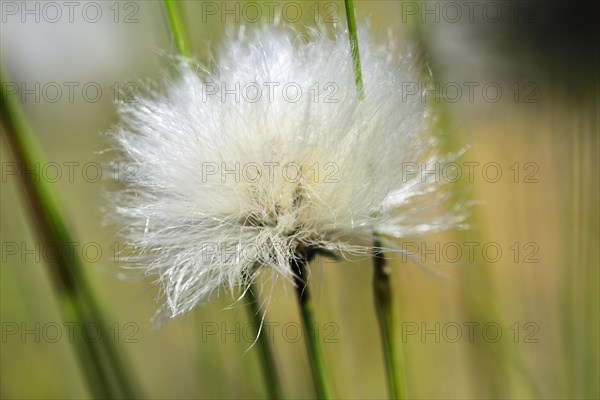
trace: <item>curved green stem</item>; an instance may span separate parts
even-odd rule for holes
[[[96,305],[94,297],[84,277],[82,261],[72,252],[72,245],[76,242],[72,239],[53,192],[45,181],[22,171],[31,171],[43,161],[39,147],[22,111],[15,102],[10,94],[6,92],[6,84],[10,82],[2,72],[0,79],[0,109],[8,143],[14,157],[17,162],[23,190],[28,201],[35,227],[42,242],[60,247],[57,258],[48,263],[59,300],[59,305],[64,316],[68,321],[75,320],[81,326],[93,321],[105,329],[104,319],[100,310]],[[97,344],[80,337],[76,343],[78,356],[91,392],[96,398],[135,397],[134,391],[127,377],[126,372],[110,338],[103,335]]]
[[[373,259],[374,269],[373,290],[375,303],[382,340],[386,367],[388,387],[391,398],[396,399],[403,399],[403,383],[402,379],[403,375],[401,351],[401,346],[397,340],[398,336],[395,327],[393,312],[393,294],[391,284],[391,270],[387,263],[377,236],[374,236],[374,242]]]
[[[283,397],[278,378],[274,355],[271,349],[270,341],[269,337],[262,328],[263,324],[263,315],[259,305],[259,300],[254,292],[254,288],[250,287],[246,294],[249,300],[246,308],[250,318],[256,327],[257,341],[256,343],[258,347],[260,360],[263,371],[268,394],[270,399],[280,399]]]
[[[79,361],[90,390],[94,397],[98,399],[109,398],[116,398],[116,389],[112,387],[110,380],[103,366],[101,357],[94,343],[91,343],[81,335],[79,330],[74,330],[77,334],[73,341]],[[89,321],[83,315],[84,313],[80,304],[75,297],[69,296],[64,296],[64,293],[59,293],[59,297],[63,298],[58,302],[61,303],[60,309],[66,321],[75,322],[81,326],[85,326]]]
[[[403,376],[401,354],[401,347],[397,340],[393,315],[393,300],[389,266],[387,264],[379,240],[375,234],[373,256],[374,272],[373,285],[375,305],[379,323],[385,360],[387,380],[390,396],[395,399],[403,399]],[[357,91],[360,100],[364,100],[364,90],[357,31],[354,9],[353,0],[345,0],[345,6],[351,47],[355,70]]]
[[[303,324],[303,331],[305,334],[305,343],[309,359],[317,396],[320,399],[328,399],[332,398],[332,392],[326,378],[324,362],[324,357],[318,344],[318,335],[315,328],[314,307],[306,279],[308,271],[307,270],[308,264],[313,255],[308,254],[300,258],[293,260],[291,264],[291,268],[295,275],[295,287]]]

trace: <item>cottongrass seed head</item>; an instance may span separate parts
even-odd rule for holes
[[[446,190],[435,176],[419,174],[407,165],[422,168],[448,161],[437,156],[437,144],[430,132],[428,110],[420,95],[406,96],[408,84],[418,81],[411,68],[410,55],[401,56],[391,45],[378,45],[365,30],[359,32],[365,99],[359,99],[348,33],[337,27],[333,33],[317,28],[304,35],[279,25],[231,32],[217,56],[218,65],[208,68],[196,67],[189,59],[178,62],[175,77],[167,78],[163,86],[132,103],[118,105],[122,123],[110,134],[120,155],[120,165],[135,166],[135,174],[114,197],[115,205],[112,215],[122,226],[123,237],[138,249],[133,258],[147,273],[158,277],[166,301],[159,315],[174,317],[192,309],[223,288],[246,290],[261,269],[276,277],[293,278],[290,261],[320,249],[344,257],[355,254],[370,254],[374,233],[397,238],[453,228],[462,220],[460,214],[445,211]]]

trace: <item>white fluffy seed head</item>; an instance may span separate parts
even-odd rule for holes
[[[360,101],[356,88],[354,67],[347,33],[340,30],[330,35],[319,29],[304,37],[279,26],[232,34],[217,57],[220,65],[211,72],[203,72],[186,61],[179,62],[176,77],[167,79],[163,90],[119,107],[122,123],[113,136],[125,162],[136,174],[116,196],[116,217],[124,227],[124,237],[140,250],[134,259],[150,274],[158,276],[167,302],[161,311],[172,318],[195,307],[221,288],[245,288],[255,277],[259,267],[291,279],[290,261],[306,249],[327,249],[343,256],[371,249],[374,232],[400,238],[431,231],[451,228],[461,219],[454,214],[438,213],[444,195],[438,178],[414,173],[414,167],[446,161],[437,157],[435,140],[428,132],[428,107],[412,89],[417,80],[411,70],[410,57],[400,57],[391,46],[379,46],[364,32],[359,32],[365,97]]]

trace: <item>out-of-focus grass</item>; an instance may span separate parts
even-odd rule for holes
[[[597,96],[575,103],[556,94],[547,80],[540,80],[540,101],[534,104],[486,103],[450,107],[457,142],[472,145],[462,160],[501,165],[503,178],[495,183],[486,182],[478,168],[469,187],[471,197],[483,202],[474,208],[474,230],[427,239],[428,246],[453,242],[498,243],[504,253],[498,262],[487,262],[478,250],[473,263],[440,264],[428,257],[428,263],[448,277],[440,280],[410,262],[392,261],[398,319],[404,330],[417,325],[419,332],[404,339],[408,397],[413,398],[521,398],[535,396],[534,386],[544,398],[598,397],[599,355],[599,216]],[[91,263],[87,272],[110,322],[120,325],[120,350],[126,354],[145,391],[151,398],[253,398],[263,396],[264,390],[255,347],[243,331],[248,318],[240,305],[225,309],[232,301],[224,295],[193,313],[156,331],[149,320],[157,306],[153,301],[158,291],[148,279],[118,280],[119,269],[111,259],[115,228],[100,225],[103,190],[117,187],[109,180],[90,184],[77,175],[74,183],[62,178],[56,185],[80,244],[98,243],[104,254],[100,262]],[[27,325],[57,323],[63,326],[63,337],[55,343],[17,335],[2,338],[0,356],[1,397],[6,398],[79,398],[88,396],[53,296],[45,268],[32,254],[9,256],[3,250],[0,272],[0,308],[3,332],[7,322]],[[326,363],[337,395],[343,398],[383,398],[386,394],[382,356],[372,300],[370,260],[352,263],[323,262],[312,266],[312,283]],[[22,104],[49,160],[57,162],[102,162],[107,156],[95,153],[108,146],[100,134],[117,121],[109,95],[97,103],[28,103]],[[297,398],[311,396],[310,376],[302,339],[295,336],[299,321],[292,287],[275,289],[267,319],[274,324],[275,349],[285,395]],[[1,243],[13,242],[32,250],[35,245],[15,176],[1,180]],[[214,22],[190,26],[193,47],[200,60],[208,60],[205,44],[218,43],[225,25]],[[123,82],[146,76],[159,77],[160,57],[150,57],[101,79]],[[372,9],[374,27],[392,25],[397,32],[397,6],[383,1],[370,7],[357,1],[357,15]],[[149,40],[134,29],[128,41],[135,47],[165,48],[164,30]],[[503,329],[498,343],[482,337],[481,326],[491,322]],[[135,322],[137,343],[122,343],[127,322]],[[526,162],[537,164],[536,182],[523,183]],[[161,17],[156,6],[148,6],[141,11],[160,26]],[[478,323],[472,344],[467,336],[466,322]],[[462,338],[452,343],[452,323],[462,327]],[[1,143],[0,165],[13,161]],[[433,331],[439,322],[439,343],[432,332],[421,338],[423,326]],[[200,4],[186,3],[189,22]],[[520,162],[520,180],[516,184],[511,166]],[[537,245],[536,263],[522,262]],[[520,248],[517,263],[510,246],[516,242]],[[238,335],[223,333],[227,330],[238,330]],[[37,79],[19,75],[18,80]],[[518,336],[509,328],[518,326]],[[208,334],[217,326],[218,334]]]

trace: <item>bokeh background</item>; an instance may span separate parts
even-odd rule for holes
[[[479,203],[473,208],[470,230],[405,242],[440,277],[399,256],[392,261],[397,323],[402,338],[409,398],[599,398],[599,230],[598,34],[589,2],[495,1],[455,2],[355,1],[360,25],[367,18],[380,41],[394,40],[403,45],[418,42],[421,58],[440,87],[441,99],[432,101],[447,148],[454,150],[469,146],[460,163],[463,175],[455,187]],[[101,135],[117,123],[114,102],[138,96],[142,81],[159,80],[174,50],[160,1],[119,1],[73,2],[72,16],[64,3],[2,1],[1,61],[17,91],[13,95],[26,114],[48,162],[57,163],[61,177],[41,164],[40,177],[51,180],[76,239],[75,250],[87,258],[86,275],[112,328],[104,335],[116,335],[117,345],[148,399],[259,398],[266,394],[246,312],[227,295],[157,330],[149,320],[158,306],[153,279],[122,270],[113,253],[122,246],[114,236],[118,228],[101,224],[106,191],[119,189],[107,170],[106,138]],[[0,396],[12,399],[89,397],[51,285],[44,246],[39,244],[17,177],[10,173],[12,158],[2,134],[0,313],[2,324],[0,351]],[[372,301],[370,262],[351,262],[318,262],[311,266],[318,325],[328,373],[338,398],[386,398],[382,351]],[[255,2],[251,9],[243,2],[183,1],[182,6],[194,55],[202,62],[211,63],[211,49],[220,44],[228,25],[253,24],[259,9],[262,23],[272,16],[291,23],[299,9],[298,26],[344,22],[343,1],[297,1]],[[314,397],[302,337],[298,337],[299,318],[293,289],[277,286],[268,313],[277,361],[286,398]],[[96,166],[102,164],[104,179],[95,182]],[[55,325],[62,327],[61,336],[55,341]],[[71,180],[68,165],[74,165]]]

